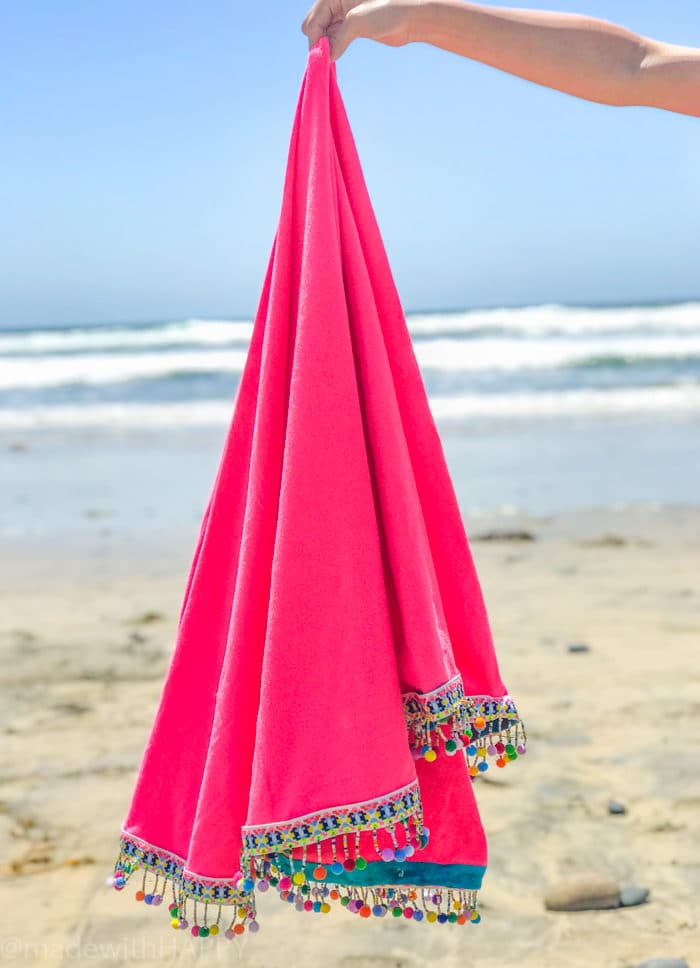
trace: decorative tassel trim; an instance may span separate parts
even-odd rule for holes
[[[171,926],[178,930],[189,930],[194,937],[205,938],[220,935],[232,939],[246,931],[258,932],[253,885],[263,893],[272,887],[278,891],[280,899],[293,904],[298,911],[330,913],[333,903],[363,917],[403,917],[417,922],[475,924],[480,921],[477,889],[408,884],[367,886],[335,884],[325,868],[316,865],[309,880],[303,870],[294,870],[294,861],[287,856],[259,859],[251,871],[255,879],[237,873],[233,879],[215,879],[196,877],[185,872],[183,859],[123,833],[120,854],[108,884],[121,891],[138,869],[143,871],[140,887],[135,894],[136,900],[157,908],[164,903],[169,890],[172,899],[168,905]],[[234,905],[233,917],[230,910],[223,916],[226,905]],[[480,881],[482,869],[468,869],[476,871]]]
[[[387,876],[403,877],[402,863],[428,844],[429,832],[424,825],[418,780],[379,798],[319,811],[279,823],[242,827],[241,869],[230,878],[209,878],[187,871],[185,859],[122,831],[118,858],[109,884],[120,891],[138,870],[144,872],[136,900],[160,907],[169,888],[172,900],[168,907],[173,928],[190,930],[192,935],[204,938],[220,934],[223,906],[234,906],[234,915],[223,934],[228,938],[260,929],[256,919],[255,890],[277,889],[281,899],[294,904],[298,910],[329,912],[333,901],[363,917],[391,915],[431,923],[479,923],[476,884],[480,884],[481,869],[458,868],[458,887],[435,887],[422,884],[381,884],[361,883],[369,862],[376,869],[378,859],[387,863]],[[495,757],[499,768],[526,752],[526,731],[511,697],[465,696],[459,674],[431,693],[407,693],[402,696],[413,758],[434,761],[441,747],[450,756],[463,749],[471,780],[490,768],[486,757]],[[427,878],[425,869],[414,863],[408,865],[419,879]],[[307,865],[307,850],[315,845],[317,854],[316,864]],[[361,853],[361,833],[366,844],[371,833],[371,849]],[[323,844],[332,856],[322,863]]]
[[[415,778],[407,785],[381,797],[346,805],[328,808],[282,822],[260,825],[246,825],[242,827],[243,848],[241,855],[242,870],[254,867],[256,861],[272,854],[283,854],[291,857],[294,850],[301,847],[303,864],[306,860],[306,850],[315,845],[320,863],[322,843],[329,841],[333,859],[331,869],[344,870],[363,869],[371,857],[362,856],[360,850],[360,832],[371,830],[373,853],[385,861],[405,860],[427,844],[429,834],[423,823],[422,806],[418,782]],[[349,848],[348,835],[355,836],[354,850]],[[385,843],[381,845],[378,838],[381,832]],[[400,842],[396,835],[401,830]]]
[[[177,855],[148,843],[122,831],[119,852],[112,875],[106,883],[119,891],[123,890],[131,876],[142,870],[141,884],[135,895],[136,900],[157,907],[171,897],[168,907],[172,928],[191,929],[192,935],[205,937],[219,933],[224,905],[234,905],[236,909],[225,933],[230,938],[246,929],[254,932],[258,930],[254,893],[243,889],[242,874],[239,870],[232,878],[209,878],[187,871],[184,860]]]
[[[326,878],[326,870],[317,868],[313,872],[314,880],[308,880],[302,871],[296,871],[291,877],[273,860],[268,862],[257,882],[258,889],[265,891],[272,887],[277,889],[280,899],[293,904],[297,911],[330,912],[333,902],[338,903],[347,910],[366,918],[391,916],[409,919],[419,922],[424,919],[429,923],[478,923],[481,919],[478,909],[478,889],[427,886],[414,884],[365,886],[337,884]]]
[[[171,881],[178,887],[180,894],[201,901],[217,901],[223,903],[237,903],[244,895],[236,885],[241,876],[240,871],[230,878],[209,878],[194,874],[186,869],[184,859],[173,853],[150,844],[133,835],[122,831],[119,844],[119,854],[115,867],[121,869],[124,884],[114,886],[123,887],[131,874],[140,869],[153,874],[164,882]]]
[[[496,765],[501,768],[526,752],[526,732],[514,702],[509,695],[498,697],[482,695],[465,696],[460,673],[430,693],[407,692],[402,695],[411,751],[414,759],[424,758],[428,763],[434,761],[442,748],[447,755],[453,755],[460,749],[464,749],[470,776],[473,780],[490,767],[486,757],[495,757]]]

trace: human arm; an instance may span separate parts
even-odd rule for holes
[[[591,101],[613,105],[645,105],[700,117],[700,49],[657,41],[611,22],[578,14],[491,6],[448,0],[318,0],[301,26],[313,44],[323,32],[331,38],[331,57],[336,60],[355,37],[367,37],[395,46],[411,42],[425,42],[531,81]]]
[[[418,11],[416,38],[551,88],[589,100],[612,105],[645,105],[700,116],[700,50],[656,41],[609,22],[578,14],[531,10],[494,8],[452,0],[430,0]]]

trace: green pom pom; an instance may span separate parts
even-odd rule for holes
[[[361,870],[365,869],[367,866],[367,861],[362,857],[358,856],[355,860],[355,865],[356,869]]]

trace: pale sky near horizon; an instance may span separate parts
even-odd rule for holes
[[[0,326],[199,317],[251,317],[255,310],[277,220],[293,114],[307,57],[307,42],[299,28],[309,3],[160,0],[72,0],[66,3],[36,0],[30,4],[4,4],[0,10],[0,213]],[[639,107],[616,108],[585,102],[422,44],[392,49],[361,39],[338,62],[338,79],[401,298],[407,310],[548,302],[613,302],[700,298],[700,119]],[[539,4],[511,2],[510,6],[567,10],[602,17],[658,39],[700,47],[700,6],[690,0],[580,0]]]

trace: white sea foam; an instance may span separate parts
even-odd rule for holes
[[[535,340],[524,340],[509,338],[486,338],[474,341],[454,339],[436,339],[415,343],[415,353],[421,368],[446,372],[492,370],[496,371],[559,367],[590,364],[605,360],[617,363],[700,358],[700,335],[667,337],[607,339],[591,339],[543,338]]]
[[[520,393],[466,394],[455,396],[435,396],[430,398],[431,409],[438,424],[466,423],[475,418],[503,419],[552,418],[585,415],[621,415],[648,414],[671,415],[700,414],[700,386],[690,384],[669,387],[605,390],[575,390],[555,393],[545,392]],[[147,404],[140,403],[38,406],[29,408],[0,410],[0,431],[93,429],[116,430],[219,426],[227,424],[233,415],[234,402],[233,395],[229,401],[194,401]]]
[[[652,306],[608,307],[574,307],[552,304],[523,307],[507,307],[453,312],[409,313],[407,318],[408,327],[413,336],[423,337],[435,334],[468,336],[500,333],[528,337],[563,335],[610,335],[635,332],[667,334],[680,333],[700,333],[700,302],[690,302]],[[138,325],[77,326],[0,333],[0,354],[38,354],[124,350],[141,350],[169,345],[218,346],[235,345],[249,340],[253,326],[252,320],[222,320],[191,319]]]
[[[90,352],[120,350],[141,350],[151,347],[188,345],[217,346],[248,342],[252,333],[253,325],[252,321],[199,320],[194,319],[180,322],[158,323],[139,326],[78,326],[67,328],[21,332],[0,333],[0,354],[37,354]]]
[[[417,342],[414,348],[419,365],[423,370],[450,373],[487,371],[514,371],[600,364],[603,360],[614,365],[650,362],[657,360],[700,360],[700,336],[685,336],[615,339],[547,339],[530,340],[486,338],[478,340],[438,339]],[[63,386],[113,384],[136,380],[168,380],[186,374],[241,374],[247,355],[247,347],[238,349],[208,349],[131,353],[86,353],[37,356],[7,356],[0,359],[0,390],[37,389]]]
[[[499,418],[530,418],[589,415],[662,414],[692,414],[700,412],[700,387],[693,383],[679,386],[604,390],[583,389],[558,392],[513,393],[448,396],[437,396],[430,398],[430,407],[438,423],[454,421],[459,422],[472,417]]]
[[[515,333],[525,336],[599,334],[612,334],[632,331],[649,332],[700,332],[700,302],[690,301],[684,303],[650,306],[608,307],[574,307],[552,304],[513,308],[509,307],[442,313],[410,314],[406,320],[413,335],[487,333],[492,330]]]
[[[0,389],[43,388],[81,384],[88,385],[111,384],[134,380],[172,379],[183,373],[194,374],[225,372],[237,375],[242,371],[248,350],[223,350],[215,351],[199,350],[174,353],[144,353],[136,354],[116,353],[64,355],[36,357],[8,357],[0,360]]]

